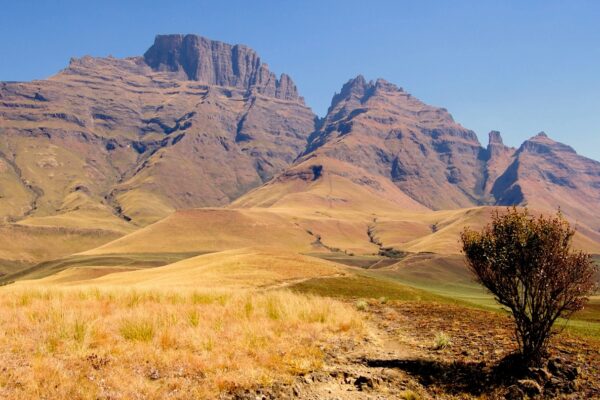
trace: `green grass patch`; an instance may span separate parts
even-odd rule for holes
[[[317,295],[326,297],[359,299],[378,299],[384,297],[389,300],[418,301],[442,301],[446,302],[451,300],[447,299],[443,299],[439,296],[422,290],[399,284],[390,280],[372,277],[363,274],[345,277],[315,278],[290,286],[290,289],[297,292]]]
[[[567,321],[559,319],[556,323],[556,327],[560,330],[564,328],[565,331],[576,335],[594,338],[600,340],[600,323],[587,321],[584,320],[572,319],[567,322]]]
[[[437,302],[451,302],[455,304],[461,304],[471,308],[476,308],[496,312],[506,312],[483,287],[474,282],[469,284],[463,281],[448,282],[429,280],[423,281],[398,278],[393,272],[387,272],[369,271],[370,274],[382,274],[383,277],[393,280],[406,287],[420,290],[432,296],[437,296]],[[566,326],[564,330],[578,335],[596,338],[600,338],[600,297],[594,295],[586,305],[584,309],[574,314]],[[564,326],[565,320],[556,322],[560,326]]]
[[[202,254],[197,252],[183,252],[181,253],[131,253],[96,255],[79,255],[71,256],[55,260],[45,261],[30,267],[21,270],[15,273],[5,275],[0,277],[0,282],[21,280],[24,279],[38,279],[46,277],[72,267],[81,267],[92,266],[142,268],[150,268],[162,266]]]

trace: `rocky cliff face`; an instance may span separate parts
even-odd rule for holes
[[[290,77],[284,74],[278,79],[261,60],[255,51],[243,45],[233,45],[209,39],[195,35],[158,35],[153,45],[144,55],[145,62],[153,69],[157,71],[168,71],[176,73],[180,78],[198,81],[206,84],[252,90],[267,96],[288,100],[300,100],[296,87]]]
[[[463,207],[477,204],[484,176],[484,162],[481,158],[482,150],[475,133],[457,124],[446,110],[426,105],[396,86],[381,79],[368,83],[361,75],[345,84],[340,93],[335,95],[330,108],[319,129],[311,135],[306,155],[310,152],[352,163],[374,174],[389,178],[399,188],[411,197],[427,207],[436,209]]]
[[[179,208],[223,205],[262,183],[288,166],[304,150],[308,135],[314,130],[314,114],[304,104],[290,78],[284,75],[278,81],[253,50],[243,46],[234,46],[194,36],[158,36],[146,56],[123,59],[86,57],[72,60],[66,69],[50,79],[25,83],[0,83],[0,219],[7,221],[31,221],[52,216],[86,212],[143,225],[156,220]]]

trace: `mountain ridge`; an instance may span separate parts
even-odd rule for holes
[[[305,103],[290,77],[283,73],[278,78],[250,47],[216,41],[194,35],[158,35],[144,56],[122,58],[86,56],[72,59],[67,67],[47,80],[0,84],[0,219],[11,233],[12,226],[27,227],[51,227],[100,228],[98,243],[158,221],[180,209],[233,205],[298,204],[313,201],[339,205],[369,207],[353,190],[384,208],[397,207],[415,211],[466,208],[485,205],[527,205],[548,212],[560,207],[568,218],[584,223],[591,232],[600,232],[600,218],[593,213],[593,205],[600,203],[600,163],[578,155],[572,148],[539,134],[515,148],[504,145],[500,132],[491,131],[485,148],[474,132],[458,124],[446,109],[429,105],[382,78],[369,82],[361,74],[347,81],[333,97],[327,115],[319,119]],[[338,194],[326,188],[333,182],[341,186]],[[257,198],[244,195],[257,191]]]

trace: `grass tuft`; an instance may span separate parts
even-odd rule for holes
[[[200,317],[199,313],[197,309],[192,309],[188,314],[188,318],[189,322],[192,327],[196,327],[198,326],[200,321]]]
[[[361,311],[365,311],[368,310],[369,305],[368,305],[367,301],[360,299],[362,300],[358,300],[355,305],[356,305],[357,310]]]
[[[153,339],[155,334],[155,330],[153,322],[147,319],[128,319],[123,321],[121,325],[119,330],[123,338],[127,340],[134,341],[148,342]]]
[[[438,332],[435,337],[434,340],[434,347],[433,345],[434,350],[441,350],[447,348],[451,343],[450,338],[446,333],[442,332]]]
[[[84,342],[88,328],[87,329],[87,324],[85,321],[79,320],[75,320],[73,326],[73,338],[76,342],[80,344]]]
[[[405,390],[400,393],[399,394],[399,398],[403,400],[420,400],[421,398],[421,396],[417,393],[411,390]]]

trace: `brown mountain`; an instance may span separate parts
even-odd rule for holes
[[[72,60],[66,69],[47,80],[24,83],[2,83],[0,87],[0,178],[3,182],[0,195],[0,216],[6,220],[40,217],[90,209],[102,214],[113,213],[142,225],[167,215],[175,209],[225,204],[281,171],[304,150],[307,137],[314,129],[314,115],[299,96],[292,80],[286,74],[277,79],[254,51],[240,44],[235,46],[191,35],[157,36],[154,44],[144,56],[124,59],[87,57]]]
[[[491,188],[491,192],[497,204],[518,204],[531,206],[543,210],[555,210],[560,207],[563,212],[579,225],[582,230],[588,227],[592,228],[600,239],[600,217],[597,208],[600,203],[600,162],[589,159],[579,155],[570,146],[554,141],[542,132],[523,143],[514,153],[510,159],[510,163],[502,174],[498,176]]]
[[[0,260],[36,261],[85,250],[129,233],[181,209],[232,204],[230,208],[276,208],[285,214],[302,208],[302,216],[294,224],[304,235],[317,230],[323,216],[332,220],[325,230],[337,231],[332,246],[354,250],[355,236],[367,241],[366,248],[378,247],[367,233],[372,228],[385,235],[388,243],[405,243],[393,234],[422,218],[418,233],[442,237],[436,215],[425,218],[426,212],[486,205],[525,205],[547,212],[560,207],[592,241],[600,241],[600,219],[595,209],[600,202],[600,163],[577,155],[571,148],[539,134],[516,149],[505,146],[499,133],[491,131],[488,147],[482,147],[474,132],[459,125],[445,109],[427,105],[384,79],[368,82],[361,76],[351,79],[333,98],[327,115],[320,121],[304,103],[289,75],[275,76],[252,49],[242,45],[231,45],[193,35],[158,35],[144,56],[121,59],[86,57],[72,60],[67,68],[49,79],[22,83],[0,82],[0,222]],[[413,213],[410,221],[384,218],[399,211]],[[430,249],[413,243],[405,249]]]
[[[369,82],[360,75],[345,84],[340,93],[334,96],[328,113],[311,136],[304,155],[288,170],[250,196],[245,196],[234,204],[248,206],[279,204],[292,191],[297,192],[302,186],[289,183],[327,179],[332,175],[370,189],[379,198],[389,200],[406,210],[418,210],[422,206],[435,210],[488,205],[502,206],[525,205],[540,211],[555,211],[560,207],[564,214],[577,224],[583,233],[600,241],[600,219],[595,208],[600,202],[600,163],[580,156],[569,146],[555,142],[542,133],[527,141],[518,149],[505,146],[499,132],[490,132],[488,145],[485,149],[479,143],[475,134],[456,123],[446,110],[426,105],[401,89],[381,79]],[[305,190],[311,190],[316,184],[311,183]],[[368,207],[368,201],[362,201],[363,206]],[[288,188],[283,191],[278,185]]]
[[[335,95],[330,108],[320,127],[310,138],[306,156],[323,156],[349,162],[374,174],[386,177],[413,199],[427,207],[436,209],[466,207],[477,203],[483,179],[484,161],[480,159],[481,147],[474,132],[460,126],[445,109],[429,106],[392,84],[380,79],[375,82],[367,82],[361,75],[345,84],[340,93]]]

